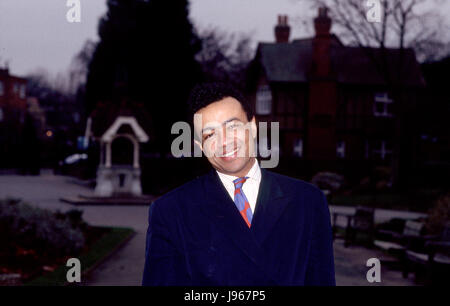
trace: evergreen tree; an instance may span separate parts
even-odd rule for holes
[[[86,88],[86,103],[88,114],[92,111],[99,102],[116,104],[122,102],[118,95],[125,95],[127,100],[142,106],[150,113],[152,117],[157,146],[162,153],[170,151],[171,138],[170,127],[176,121],[185,119],[186,101],[191,89],[201,77],[201,70],[194,57],[201,47],[201,42],[197,36],[188,17],[188,0],[108,0],[108,12],[100,21],[98,30],[100,38],[89,67]]]

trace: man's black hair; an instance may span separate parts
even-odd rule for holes
[[[189,117],[191,122],[193,121],[193,117],[196,112],[201,109],[213,103],[221,100],[228,97],[231,97],[237,100],[241,105],[247,116],[249,122],[253,117],[253,112],[252,108],[250,104],[243,94],[236,88],[230,84],[226,83],[218,82],[209,82],[207,83],[202,83],[195,86],[191,93],[188,101],[189,113]]]

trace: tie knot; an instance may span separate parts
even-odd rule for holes
[[[235,184],[235,189],[239,189],[242,188],[243,183],[244,184],[248,177],[242,177],[238,178],[234,180],[233,179],[234,186]]]

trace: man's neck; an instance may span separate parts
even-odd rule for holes
[[[247,175],[252,167],[253,167],[256,161],[256,158],[254,157],[252,157],[247,166],[239,172],[237,173],[228,173],[220,172],[227,175],[239,177],[243,177]]]

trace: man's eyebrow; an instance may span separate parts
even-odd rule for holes
[[[230,122],[235,121],[240,121],[242,122],[239,118],[235,117],[232,118],[227,120],[222,123],[222,125],[224,125]]]
[[[239,118],[235,117],[228,119],[223,122],[222,125],[222,126],[230,122],[234,121],[238,121],[242,122]],[[215,128],[211,127],[207,127],[207,128],[202,129],[202,133],[204,133],[206,131],[212,130]]]

